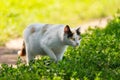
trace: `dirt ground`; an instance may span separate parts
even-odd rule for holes
[[[2,47],[4,46],[0,47],[0,64],[4,63],[7,64],[16,64],[18,56],[17,54],[18,50],[20,50],[22,46],[22,41],[24,41],[20,38],[17,39],[13,40],[12,40],[6,43],[4,47]]]
[[[5,47],[0,47],[0,64],[4,63],[9,64],[15,64],[17,61],[17,54],[16,56],[17,50],[11,49],[9,49]]]
[[[8,42],[7,41],[5,46],[1,46],[0,49],[0,64],[4,63],[9,64],[15,65],[17,61],[18,56],[17,55],[17,51],[21,48],[22,44],[22,40],[23,41],[20,37],[19,39],[15,39]],[[93,26],[93,28],[96,26],[104,27],[107,23],[108,19],[111,19],[109,18],[102,18],[104,19],[99,19],[89,22],[85,24],[81,24],[80,27],[81,25],[81,32],[84,33],[86,29],[88,29],[89,26]]]

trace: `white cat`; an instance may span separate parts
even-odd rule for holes
[[[19,52],[18,50],[18,54],[21,56],[25,56],[26,54],[27,65],[31,59],[32,61],[36,55],[47,55],[56,62],[60,60],[62,60],[64,52],[67,47],[67,45],[73,46],[76,47],[74,46],[79,46],[81,38],[80,33],[80,28],[74,29],[72,31],[68,25],[54,24],[31,24],[33,25],[29,25],[24,31],[24,40],[22,49]]]

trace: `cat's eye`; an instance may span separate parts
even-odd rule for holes
[[[77,39],[80,40],[82,38],[80,37]]]
[[[71,39],[75,41],[75,38],[71,38]]]
[[[75,41],[75,38],[72,39]]]

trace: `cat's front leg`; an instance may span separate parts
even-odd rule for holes
[[[57,62],[57,58],[53,51],[48,47],[44,44],[44,45],[41,46],[45,53],[52,59],[56,62]]]
[[[57,62],[62,60],[63,56],[64,53],[58,53],[60,54],[56,54],[57,60]]]

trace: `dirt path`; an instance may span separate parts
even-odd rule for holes
[[[15,64],[17,59],[17,55],[16,54],[17,50],[11,49],[9,49],[5,47],[0,47],[0,63],[13,64]]]
[[[4,63],[7,64],[16,64],[18,56],[17,55],[17,51],[21,48],[22,44],[22,40],[23,41],[21,38],[17,38],[19,39],[12,40],[6,43],[5,46],[6,47],[0,47],[0,64]]]
[[[21,48],[22,44],[22,39],[20,38],[18,39],[12,40],[8,42],[7,42],[5,47],[0,47],[0,64],[4,63],[9,64],[15,65],[17,61],[17,56],[18,58],[17,53],[17,51]],[[111,19],[109,18],[102,18],[104,19],[99,19],[89,22],[85,24],[81,24],[80,27],[81,25],[81,32],[84,33],[85,31],[86,30],[87,30],[89,26],[92,26],[94,28],[96,26],[104,27],[107,23],[108,19]]]

